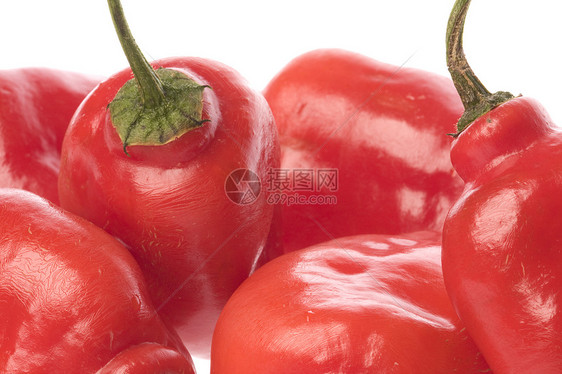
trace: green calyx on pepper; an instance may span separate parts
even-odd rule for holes
[[[192,129],[202,126],[207,120],[202,119],[203,97],[203,90],[209,86],[199,84],[184,74],[174,70],[161,68],[155,71],[140,50],[133,37],[127,23],[121,4],[119,0],[108,0],[110,10],[115,28],[121,44],[133,72],[134,78],[130,80],[122,87],[109,105],[111,119],[123,143],[123,148],[125,152],[128,145],[158,145],[165,144],[179,137]]]
[[[511,93],[503,91],[492,93],[483,85],[474,73],[468,63],[464,51],[462,42],[464,25],[468,9],[470,4],[470,0],[456,0],[448,22],[446,37],[447,65],[453,81],[464,106],[465,111],[457,123],[457,133],[448,135],[456,137],[474,120],[498,106],[515,97]]]

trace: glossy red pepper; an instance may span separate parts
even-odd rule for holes
[[[118,73],[99,85],[77,111],[64,140],[59,187],[62,206],[92,221],[125,242],[139,263],[147,279],[151,296],[161,316],[176,329],[191,352],[207,356],[214,325],[223,306],[232,293],[254,269],[264,249],[273,215],[273,205],[266,202],[266,193],[252,177],[265,179],[268,168],[278,167],[279,151],[277,134],[272,115],[263,96],[249,88],[244,79],[231,68],[214,61],[187,57],[163,59],[153,62],[165,93],[162,104],[149,108],[150,95],[140,97],[136,83],[157,76],[143,57],[132,60],[133,67],[144,61],[146,71],[133,80],[130,68]],[[168,132],[167,128],[154,130],[158,135],[155,143],[135,143],[132,133],[155,122],[163,122],[164,126],[175,127],[177,117],[186,118],[191,129],[182,135],[173,133],[171,138],[158,145],[160,134]],[[171,97],[184,84],[189,85],[187,94],[179,95],[182,100],[190,100],[195,109],[188,114],[183,102],[170,104]],[[134,122],[121,139],[118,122],[122,122],[122,113]],[[134,105],[141,103],[156,113],[141,113],[136,106],[127,106],[130,96]],[[110,1],[115,20],[122,19],[120,5]],[[237,194],[237,188],[247,187],[254,195]],[[155,115],[154,121],[137,122],[136,116],[146,118]],[[116,94],[126,105],[117,104]]]
[[[154,343],[143,343],[125,350],[115,357],[95,374],[186,374],[195,373],[192,364],[187,365],[185,357],[179,351]]]
[[[142,273],[131,254],[118,241],[96,226],[68,212],[29,192],[15,189],[0,189],[0,372],[5,373],[95,373],[99,370],[103,373],[144,373],[137,370],[119,371],[124,368],[144,367],[152,373],[161,373],[160,360],[164,368],[174,356],[176,373],[194,373],[191,357],[175,333],[167,329],[157,313],[149,297]]]
[[[449,159],[450,141],[446,135],[451,132],[462,111],[462,104],[450,79],[423,71],[384,64],[361,55],[341,50],[328,49],[309,52],[290,62],[266,87],[264,94],[270,105],[278,127],[281,146],[281,175],[276,180],[280,197],[289,196],[273,202],[282,204],[283,246],[287,252],[336,237],[370,233],[392,234],[429,229],[440,230],[446,213],[462,189],[462,182],[455,173]],[[326,187],[323,179],[334,169],[338,180]],[[299,178],[308,175],[313,183],[303,183]]]
[[[315,373],[476,373],[489,371],[487,365],[456,315],[446,293],[442,278],[440,256],[440,232],[417,232],[406,235],[365,235],[342,238],[283,255],[260,268],[234,293],[221,314],[214,333],[211,360],[211,374],[250,374],[267,372],[268,374]]]
[[[99,83],[98,79],[75,73],[43,68],[24,68],[20,69],[0,71],[0,187],[9,187],[29,190],[58,204],[57,182],[60,160],[60,152],[65,131],[74,112],[86,95]]]
[[[449,23],[449,67],[468,109],[459,124],[459,134],[451,150],[451,158],[454,166],[466,183],[466,190],[451,210],[445,222],[443,236],[443,271],[447,290],[459,315],[495,373],[562,373],[562,244],[562,221],[559,216],[562,208],[562,133],[555,127],[544,108],[535,100],[524,97],[511,98],[505,93],[490,94],[475,76],[464,58],[461,41],[463,28],[469,1],[459,0],[455,5]]]

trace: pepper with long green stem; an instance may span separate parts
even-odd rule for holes
[[[278,168],[279,149],[276,129],[271,112],[264,98],[249,87],[244,79],[232,69],[218,62],[192,57],[165,58],[147,64],[128,30],[119,1],[108,0],[117,32],[133,68],[119,72],[97,87],[79,109],[70,125],[64,141],[59,186],[62,206],[96,223],[125,243],[138,261],[147,279],[151,296],[164,321],[177,330],[190,352],[207,356],[214,325],[220,311],[231,294],[261,260],[272,220],[273,206],[267,203],[267,191],[261,190],[251,203],[245,204],[225,192],[225,182],[233,171],[243,169],[265,182],[268,170]],[[242,189],[247,185],[242,179],[237,186]]]
[[[496,373],[557,373],[562,371],[562,271],[559,265],[562,261],[562,222],[559,217],[562,206],[562,138],[544,108],[535,100],[522,96],[514,98],[506,93],[490,94],[478,80],[466,62],[462,48],[462,30],[470,0],[457,0],[449,22],[447,53],[450,71],[467,111],[459,123],[459,133],[452,146],[451,159],[456,170],[467,184],[463,194],[451,209],[444,224],[442,262],[445,285],[456,311],[492,369]]]

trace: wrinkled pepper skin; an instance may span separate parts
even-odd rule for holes
[[[190,352],[208,356],[214,325],[222,308],[232,293],[254,269],[264,249],[271,224],[274,206],[267,203],[265,187],[252,204],[239,205],[230,200],[225,191],[225,184],[230,173],[240,168],[252,170],[263,182],[268,169],[279,166],[279,144],[272,114],[263,96],[249,88],[244,79],[236,72],[223,64],[205,59],[180,57],[155,61],[152,66],[179,70],[199,83],[212,87],[203,91],[203,116],[208,122],[167,144],[158,146],[129,146],[125,155],[122,143],[111,122],[107,107],[118,91],[133,76],[129,69],[116,74],[104,82],[82,103],[68,129],[63,145],[59,187],[61,206],[95,223],[124,242],[138,261],[147,279],[151,296],[161,316],[177,330]]]
[[[533,99],[518,96],[475,120],[458,136],[451,149],[451,158],[454,166],[467,185],[463,194],[451,210],[445,222],[443,234],[443,270],[446,287],[457,312],[494,371],[498,373],[517,373],[530,372],[538,374],[562,372],[562,237],[562,133],[554,125],[543,107]]]
[[[60,160],[60,153],[64,134],[72,116],[81,102],[101,79],[87,76],[76,73],[44,68],[24,68],[20,69],[0,71],[0,187],[20,188],[33,192],[58,204],[57,182]]]
[[[266,372],[270,374],[377,373],[474,373],[487,372],[487,365],[456,315],[446,293],[441,272],[440,253],[440,232],[418,232],[401,236],[365,235],[342,238],[283,255],[263,266],[244,282],[228,302],[220,317],[214,334],[211,361],[211,374],[254,374]]]
[[[5,373],[85,373],[108,372],[104,367],[117,357],[121,365],[111,364],[113,369],[143,365],[146,360],[154,372],[158,372],[158,364],[149,352],[139,349],[139,345],[147,343],[156,350],[173,351],[180,369],[171,373],[194,373],[191,357],[176,334],[166,328],[152,304],[140,269],[131,255],[118,241],[96,226],[27,191],[15,189],[0,189],[0,372]],[[138,371],[125,371],[132,374]]]
[[[337,168],[339,180],[337,191],[297,191],[299,195],[335,195],[338,203],[318,204],[282,204],[283,250],[288,252],[337,237],[371,233],[394,234],[422,230],[440,230],[447,212],[462,190],[463,184],[452,168],[449,155],[451,141],[446,134],[451,132],[463,111],[463,106],[450,79],[419,70],[388,65],[349,51],[327,49],[309,52],[293,60],[271,81],[264,91],[278,125],[281,147],[281,168],[290,170],[323,169]]]

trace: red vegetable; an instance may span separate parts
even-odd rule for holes
[[[264,91],[278,126],[282,153],[280,174],[273,178],[280,197],[273,202],[282,203],[283,238],[284,250],[288,252],[335,237],[371,233],[399,233],[429,229],[440,230],[446,213],[461,191],[462,182],[455,173],[449,159],[450,139],[446,136],[462,113],[462,105],[450,80],[427,72],[384,64],[351,52],[330,49],[310,52],[295,59],[275,77]],[[331,177],[336,183],[326,183]]]
[[[187,57],[162,59],[152,63],[157,70],[156,74],[135,46],[131,49],[132,36],[122,36],[126,25],[119,2],[109,1],[126,51],[135,70],[135,81],[129,69],[120,72],[99,85],[77,111],[64,140],[59,185],[62,206],[92,221],[125,242],[139,263],[147,279],[151,296],[162,318],[177,329],[191,353],[208,354],[212,331],[221,309],[231,294],[254,269],[265,246],[273,214],[273,206],[267,203],[265,189],[261,189],[257,177],[264,181],[268,168],[278,167],[279,150],[276,130],[271,113],[264,98],[250,88],[237,72],[219,62]]]
[[[123,367],[146,366],[151,373],[159,372],[159,364],[148,350],[140,348],[147,344],[155,350],[175,356],[177,373],[194,373],[191,358],[176,334],[167,329],[159,317],[149,297],[141,271],[130,253],[116,240],[96,226],[51,204],[30,192],[13,189],[0,189],[0,372],[7,373],[93,373],[100,369],[110,367],[113,373],[140,373],[136,371],[118,371]]]
[[[556,129],[544,108],[535,100],[524,97],[511,98],[505,93],[490,94],[476,77],[466,62],[462,48],[462,30],[470,1],[458,0],[451,15],[448,32],[448,54],[450,70],[467,109],[459,124],[459,134],[452,147],[451,156],[454,166],[467,185],[463,194],[451,210],[445,222],[443,236],[443,270],[446,287],[457,312],[495,373],[562,373],[562,243],[561,239],[562,229],[562,134]]]
[[[186,364],[185,357],[181,355],[178,351],[153,343],[142,343],[124,351],[118,355],[95,374],[142,374],[185,374],[194,373],[194,369]]]
[[[211,366],[211,374],[264,373],[273,374],[314,373],[475,373],[487,371],[487,365],[456,315],[447,297],[441,273],[439,232],[418,232],[400,236],[366,235],[342,238],[283,255],[260,268],[236,291],[225,307],[218,321],[213,339]]]
[[[8,187],[19,188],[31,191],[58,204],[57,182],[60,160],[60,153],[63,137],[73,113],[84,98],[99,81],[94,78],[75,73],[43,68],[25,68],[21,69],[0,71],[0,187]]]

